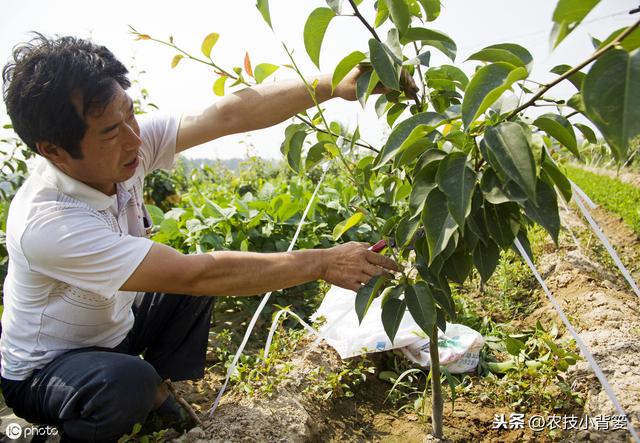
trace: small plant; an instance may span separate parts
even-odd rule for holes
[[[370,360],[365,357],[360,357],[342,361],[340,367],[334,371],[321,366],[315,368],[309,373],[308,378],[309,384],[305,387],[304,392],[313,396],[318,396],[325,400],[332,398],[349,398],[354,396],[357,387],[366,381],[367,375],[375,373],[375,367]]]
[[[142,434],[142,424],[136,423],[132,429],[131,433],[123,435],[119,438],[117,443],[160,443],[165,441],[165,435],[168,430],[166,429],[154,432],[151,434]]]

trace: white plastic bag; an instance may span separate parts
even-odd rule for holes
[[[409,313],[405,313],[392,344],[385,333],[381,318],[381,297],[375,298],[361,324],[359,325],[355,307],[356,292],[333,286],[326,295],[321,305],[310,318],[315,321],[321,317],[325,319],[325,323],[319,329],[320,334],[338,353],[343,359],[372,352],[377,352],[400,348],[407,358],[427,368],[430,362],[429,353],[429,341],[417,325]],[[477,366],[479,358],[478,354],[484,343],[482,336],[477,332],[463,325],[447,323],[446,334],[439,331],[440,359],[441,364],[453,373],[469,372]]]

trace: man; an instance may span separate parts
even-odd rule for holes
[[[372,277],[398,268],[392,260],[367,250],[367,244],[349,243],[327,249],[264,254],[223,251],[188,256],[146,238],[152,223],[141,198],[144,175],[158,168],[171,168],[175,154],[218,137],[272,126],[313,105],[302,81],[286,81],[250,88],[230,95],[197,114],[178,117],[168,115],[152,116],[139,124],[133,112],[133,102],[125,91],[130,85],[125,67],[104,47],[71,36],[51,40],[39,34],[33,41],[16,47],[13,60],[3,70],[4,98],[14,129],[24,142],[42,157],[11,203],[7,225],[8,273],[4,285],[4,310],[1,343],[2,360],[1,385],[6,401],[16,414],[34,422],[59,426],[65,439],[80,441],[110,441],[131,430],[134,423],[146,421],[150,412],[179,424],[184,415],[162,381],[202,378],[212,304],[210,295],[254,295],[320,279],[355,291]],[[355,70],[333,91],[333,97],[355,100],[355,81],[360,71]],[[318,77],[317,95],[320,102],[332,97],[329,76]]]

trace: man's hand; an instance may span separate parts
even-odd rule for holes
[[[357,79],[365,72],[373,68],[362,65],[358,65],[349,72],[339,84],[338,84],[333,92],[333,97],[338,97],[352,101],[356,100],[356,87]],[[401,73],[400,82],[402,91],[413,100],[419,90],[409,72],[404,68]],[[392,91],[379,83],[378,83],[372,92],[374,94],[385,94]]]
[[[359,290],[362,284],[366,284],[373,276],[386,275],[391,276],[388,271],[399,271],[398,265],[392,260],[380,254],[368,250],[369,244],[365,243],[350,242],[324,250],[322,279],[332,284],[355,291]]]

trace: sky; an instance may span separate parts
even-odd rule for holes
[[[355,17],[337,17],[331,22],[322,48],[319,70],[310,62],[303,45],[303,26],[311,10],[327,5],[323,0],[269,0],[274,31],[268,27],[255,7],[256,0],[234,0],[182,1],[112,0],[105,2],[88,2],[84,0],[59,0],[55,2],[32,0],[3,0],[3,13],[0,19],[0,61],[3,65],[9,60],[13,46],[30,38],[29,31],[36,31],[49,35],[75,35],[106,46],[127,66],[149,92],[151,101],[163,111],[180,113],[197,111],[218,100],[211,88],[217,76],[210,67],[183,59],[176,68],[171,69],[171,60],[177,52],[171,48],[151,41],[136,41],[128,26],[165,41],[172,35],[175,44],[193,54],[202,56],[200,49],[203,38],[211,32],[220,33],[220,39],[213,48],[212,57],[217,64],[226,69],[242,65],[245,53],[249,53],[253,66],[265,62],[279,65],[290,63],[281,43],[294,51],[296,62],[305,74],[331,73],[338,62],[353,50],[367,51],[368,32]],[[535,66],[530,78],[543,83],[555,78],[548,71],[557,64],[578,64],[593,52],[591,36],[603,39],[615,30],[631,24],[638,17],[627,12],[638,6],[638,0],[603,0],[590,12],[581,26],[552,52],[549,46],[549,36],[552,24],[551,17],[557,0],[443,0],[441,16],[429,26],[451,36],[459,47],[455,64],[470,73],[479,63],[463,61],[472,53],[491,44],[509,42],[523,45],[533,54]],[[186,151],[188,157],[225,158],[244,157],[247,153],[278,159],[286,123],[274,127],[241,135],[228,136]],[[333,99],[325,105],[329,119],[339,121],[353,129],[358,124],[364,140],[379,146],[388,130],[386,123],[375,116],[372,99],[363,111],[358,103]],[[551,96],[568,97],[575,91],[567,81],[552,90]],[[373,22],[372,0],[365,0],[361,7],[363,14]],[[432,66],[451,62],[434,49],[431,61]],[[291,70],[282,67],[272,78],[277,80],[296,76]],[[0,108],[0,123],[9,122],[4,104]],[[352,12],[345,0],[344,13]],[[380,35],[386,35],[387,26],[383,26]]]

